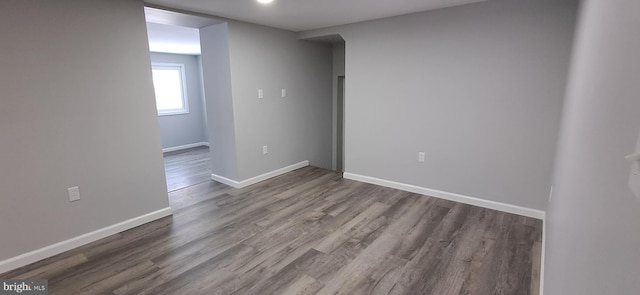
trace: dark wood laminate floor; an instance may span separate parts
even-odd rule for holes
[[[210,165],[210,158],[209,147],[203,146],[183,150],[164,153],[164,162],[167,185],[168,192],[183,188],[210,180],[212,171]]]
[[[534,294],[537,290],[537,278],[540,257],[541,221],[491,210],[344,179],[337,173],[313,167],[306,167],[243,189],[236,189],[211,181],[169,193],[175,215],[152,222],[0,276],[4,278],[49,278],[50,294],[483,294]]]

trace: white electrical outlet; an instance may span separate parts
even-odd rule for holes
[[[633,154],[629,155],[625,157],[631,164],[631,169],[628,181],[628,185],[631,191],[636,197],[636,198],[640,199],[640,135],[637,141],[636,147]]]
[[[418,161],[421,162],[425,162],[425,152],[419,152],[418,155]]]
[[[264,146],[263,147],[263,155],[269,154],[268,153],[268,146],[266,145]]]
[[[281,90],[281,97],[284,98],[286,97],[286,89],[284,88],[282,89]]]
[[[260,99],[264,98],[264,96],[263,89],[258,89],[258,98]]]
[[[75,186],[76,187],[72,187],[68,188],[68,193],[70,203],[71,202],[80,200],[80,196],[79,187]]]

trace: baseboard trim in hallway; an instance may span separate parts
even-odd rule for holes
[[[167,207],[162,209],[152,212],[115,224],[63,241],[29,252],[1,261],[0,262],[0,273],[4,273],[9,271],[67,251],[115,234],[167,216],[172,215],[172,207]]]
[[[500,211],[543,220],[545,219],[545,212],[540,210],[523,207],[505,203],[487,200],[479,198],[427,188],[417,186],[393,181],[366,176],[345,172],[343,175],[344,178],[397,189],[420,194],[462,203]]]
[[[211,179],[228,185],[235,188],[242,188],[283,174],[304,167],[309,166],[309,162],[310,161],[306,160],[301,162],[288,166],[262,174],[258,176],[241,181],[237,181],[221,176],[214,174],[211,175]]]
[[[166,148],[164,148],[162,149],[163,153],[188,149],[196,147],[205,146],[209,147],[211,145],[207,142],[198,142],[196,143],[188,144],[184,145]]]

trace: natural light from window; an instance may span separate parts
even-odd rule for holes
[[[184,66],[179,64],[155,64],[154,62],[152,69],[153,79],[158,115],[162,115],[183,114],[188,113],[188,107],[185,90],[184,75]]]

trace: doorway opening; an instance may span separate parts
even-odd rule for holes
[[[336,116],[337,120],[336,137],[336,171],[340,172],[344,172],[344,107],[345,85],[345,76],[343,75],[337,77],[337,103],[336,101],[337,111]]]
[[[161,137],[167,189],[170,192],[210,180],[212,171],[209,146],[206,105],[203,83],[199,28],[220,23],[216,20],[152,7],[145,7],[145,14],[156,100]]]

